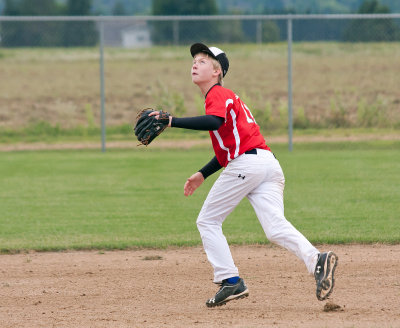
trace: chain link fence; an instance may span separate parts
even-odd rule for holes
[[[137,111],[143,107],[163,108],[177,115],[199,115],[203,109],[203,100],[195,86],[190,83],[191,58],[188,47],[194,42],[203,42],[220,47],[226,51],[232,64],[224,84],[239,94],[251,109],[261,127],[267,131],[273,129],[289,129],[290,144],[292,129],[351,127],[369,127],[400,128],[400,95],[398,89],[400,80],[400,14],[381,14],[377,15],[292,15],[226,16],[54,17],[12,17],[0,16],[0,76],[0,139],[15,131],[33,135],[43,133],[82,135],[98,134],[102,126],[102,148],[105,149],[105,126],[110,136],[114,133],[127,133]]]

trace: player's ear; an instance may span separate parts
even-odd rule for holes
[[[213,75],[215,76],[219,76],[221,73],[222,72],[220,68],[214,68]]]

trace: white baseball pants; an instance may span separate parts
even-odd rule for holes
[[[207,257],[214,270],[214,282],[218,283],[225,279],[239,275],[238,269],[235,265],[226,239],[222,230],[222,224],[226,218],[234,209],[244,197],[248,198],[255,211],[265,233],[269,240],[289,250],[304,262],[309,272],[313,275],[319,251],[284,217],[283,193],[285,181],[283,173],[279,163],[270,151],[257,149],[257,154],[244,154],[231,161],[218,178],[211,189],[198,216],[197,225]]]

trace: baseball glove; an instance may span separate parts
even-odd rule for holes
[[[139,142],[139,145],[143,145],[147,146],[159,135],[163,132],[168,125],[169,121],[170,114],[161,110],[159,112],[159,117],[157,120],[155,116],[150,116],[148,115],[156,110],[149,108],[147,108],[140,111],[137,116],[134,130],[137,138]]]

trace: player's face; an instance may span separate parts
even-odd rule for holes
[[[203,54],[199,54],[194,57],[192,66],[191,71],[192,81],[196,84],[203,83],[211,81],[214,77],[214,69],[213,64],[210,58]]]

